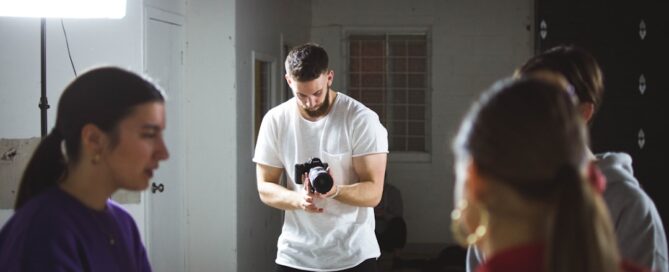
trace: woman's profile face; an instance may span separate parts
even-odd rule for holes
[[[130,115],[119,122],[118,127],[118,141],[116,145],[105,149],[102,156],[102,161],[108,166],[113,185],[119,188],[136,191],[147,189],[150,180],[154,175],[154,171],[158,169],[159,162],[168,158],[169,154],[163,138],[163,131],[165,127],[165,111],[163,102],[148,102],[136,106]]]

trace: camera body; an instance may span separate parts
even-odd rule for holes
[[[333,180],[327,171],[328,165],[327,163],[323,163],[319,158],[312,158],[301,164],[295,164],[295,173],[294,177],[297,184],[303,184],[302,177],[303,173],[308,173],[308,178],[310,183],[311,193],[315,191],[324,194],[330,191],[333,185]]]

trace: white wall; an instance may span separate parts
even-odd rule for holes
[[[326,47],[330,55],[332,66],[338,74],[335,78],[334,88],[345,92],[344,58],[341,51],[345,40],[343,33],[348,29],[399,27],[426,27],[431,29],[432,73],[432,109],[431,162],[399,162],[391,152],[387,181],[397,186],[402,192],[405,207],[404,212],[407,223],[409,243],[443,243],[452,242],[449,216],[453,206],[452,201],[453,174],[450,142],[457,129],[461,117],[478,94],[495,80],[510,75],[515,67],[533,54],[533,33],[527,27],[533,23],[533,0],[492,1],[482,0],[459,0],[455,1],[427,0],[408,1],[402,0],[314,0],[312,14],[312,39]]]
[[[255,164],[251,161],[253,149],[253,136],[252,97],[253,87],[252,52],[274,62],[275,75],[272,82],[275,91],[280,93],[283,82],[282,65],[282,36],[288,43],[293,45],[307,41],[311,22],[311,5],[309,0],[246,0],[237,2],[237,17],[236,21],[237,77],[238,94],[237,99],[237,128],[238,146],[237,150],[238,170],[237,200],[238,252],[238,271],[274,271],[274,261],[276,257],[276,244],[282,223],[281,211],[265,206],[259,199],[255,179]]]
[[[236,0],[199,0],[186,2],[186,26],[185,83],[184,87],[186,104],[185,128],[189,133],[187,146],[186,169],[188,179],[186,183],[186,204],[188,220],[187,249],[187,264],[190,271],[237,271],[237,226],[237,198],[236,189],[238,177],[237,172],[237,141],[236,128],[237,118],[235,37]]]
[[[0,36],[2,40],[0,47],[0,138],[26,138],[40,136],[40,112],[38,107],[40,92],[40,19],[0,17]],[[142,1],[128,1],[126,16],[119,20],[97,19],[68,19],[64,20],[73,60],[78,73],[95,66],[106,64],[118,66],[138,72],[142,72]],[[63,31],[59,20],[50,18],[47,22],[47,84],[48,100],[51,107],[48,111],[48,130],[50,131],[54,124],[58,101],[63,89],[74,77],[67,53]],[[145,218],[143,204],[123,205],[134,216],[143,237]],[[0,225],[4,224],[12,213],[12,210],[0,210]]]

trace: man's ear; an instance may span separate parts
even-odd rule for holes
[[[586,123],[590,123],[591,120],[594,114],[595,108],[593,103],[588,102],[584,102],[579,104],[579,111],[581,112],[582,116],[586,122]]]
[[[81,137],[82,153],[90,155],[100,154],[108,144],[108,139],[106,134],[100,128],[93,124],[85,124],[81,131]]]
[[[468,198],[475,201],[480,202],[485,194],[487,190],[487,179],[483,178],[475,162],[472,160],[468,165],[466,170],[469,178],[466,184],[466,193]]]
[[[332,85],[333,80],[334,76],[334,70],[329,70],[327,73],[328,87],[331,87]]]

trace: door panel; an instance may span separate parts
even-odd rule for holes
[[[148,194],[148,238],[147,244],[151,263],[154,271],[186,271],[185,256],[185,239],[186,227],[184,181],[185,160],[184,131],[182,127],[183,113],[183,95],[182,88],[183,68],[182,57],[183,51],[182,26],[170,17],[156,12],[147,12],[146,23],[146,42],[145,46],[146,66],[146,72],[167,93],[166,110],[166,129],[164,133],[166,144],[170,153],[170,158],[161,164],[153,179]]]

